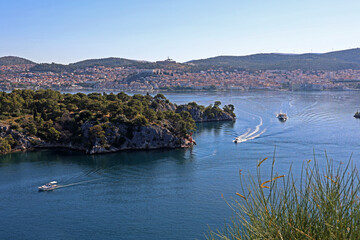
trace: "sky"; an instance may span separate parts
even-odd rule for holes
[[[65,64],[92,58],[119,57],[140,60],[157,61],[169,57],[179,62],[205,58],[221,55],[232,55],[236,56],[271,52],[292,53],[325,52],[360,47],[360,0],[206,0],[67,0],[0,0],[0,56],[20,56],[39,63],[52,62]]]

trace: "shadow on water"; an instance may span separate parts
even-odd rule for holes
[[[197,123],[196,126],[196,133],[202,135],[200,134],[207,133],[213,133],[215,136],[221,134],[221,131],[224,129],[230,129],[234,128],[235,122],[236,121],[223,121],[221,122],[211,122]]]
[[[59,163],[70,164],[85,165],[95,167],[106,168],[121,164],[122,165],[139,165],[151,163],[155,163],[165,158],[171,158],[175,163],[182,164],[186,163],[189,159],[189,155],[191,155],[191,149],[166,149],[144,150],[127,150],[114,153],[110,153],[94,155],[89,155],[82,152],[63,149],[42,149],[38,150],[23,152],[17,152],[0,156],[0,166],[3,165],[30,162],[38,162],[41,164],[46,164]],[[223,129],[230,129],[234,127],[235,122],[214,122],[198,123],[194,137],[204,134],[210,134],[219,135]]]
[[[35,151],[19,152],[0,156],[0,165],[13,164],[18,164],[26,162],[37,162],[40,164],[52,164],[56,163],[71,164],[83,165],[95,167],[105,168],[120,164],[125,165],[135,165],[146,164],[150,162],[155,162],[162,159],[162,158],[171,156],[177,163],[182,164],[186,159],[186,149],[161,149],[155,150],[133,151],[128,151],[128,150],[120,152],[95,155],[89,155],[82,152],[75,151],[64,149],[43,149]]]

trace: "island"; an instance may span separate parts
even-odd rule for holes
[[[17,151],[22,151],[43,148],[64,148],[82,151],[89,154],[115,152],[123,150],[138,150],[166,148],[181,148],[192,147],[195,143],[191,136],[196,127],[195,122],[216,121],[234,121],[236,117],[234,113],[234,106],[230,104],[220,108],[221,102],[217,101],[207,107],[199,105],[194,102],[182,105],[173,104],[161,93],[154,96],[137,94],[130,96],[123,92],[117,94],[97,93],[86,94],[82,93],[71,94],[67,93],[63,94],[57,91],[49,90],[15,90],[9,93],[0,92],[0,153],[4,154]]]

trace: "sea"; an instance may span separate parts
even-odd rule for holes
[[[360,162],[360,120],[353,118],[354,113],[360,109],[360,93],[353,91],[327,92],[230,91],[228,92],[199,92],[165,93],[168,99],[177,104],[193,102],[207,106],[221,100],[222,105],[233,103],[237,117],[236,122],[218,122],[197,124],[197,130],[192,134],[198,145],[188,149],[168,149],[141,151],[128,151],[99,155],[87,155],[82,153],[58,149],[16,153],[0,156],[0,239],[181,239],[204,239],[208,229],[221,230],[234,215],[228,204],[239,198],[235,192],[241,193],[240,174],[247,176],[256,174],[258,161],[268,158],[261,166],[261,174],[266,181],[274,161],[275,172],[288,175],[290,167],[295,177],[299,175],[304,162],[315,159],[321,167],[329,160],[337,164],[351,160],[356,164]],[[37,187],[54,180],[62,187],[50,192],[38,192]],[[285,122],[281,122],[275,117],[278,112],[287,113],[289,119]],[[232,142],[236,138],[241,140],[237,143]]]

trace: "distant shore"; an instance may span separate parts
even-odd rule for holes
[[[140,90],[130,89],[92,89],[88,88],[80,89],[69,89],[65,88],[56,90],[64,93],[76,93],[80,92],[85,93],[116,93],[120,92],[133,93],[154,93],[152,94],[161,93],[175,93],[198,92],[253,92],[251,91],[257,92],[261,91],[278,92],[276,91],[285,92],[339,92],[356,91],[360,91],[360,89],[335,89],[313,90],[299,90],[279,89],[261,88],[239,89],[223,89],[211,90],[205,89],[201,90],[195,89],[180,90],[164,89],[156,89],[146,90],[138,89]],[[34,89],[20,88],[15,88],[10,90],[6,89],[1,89],[0,91],[8,93],[12,92],[14,90],[32,90]]]

